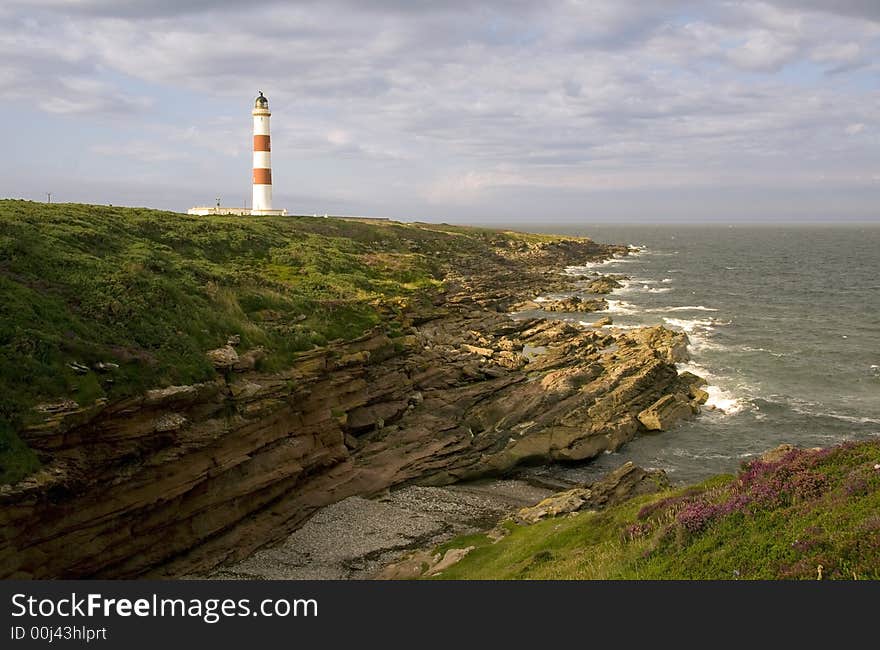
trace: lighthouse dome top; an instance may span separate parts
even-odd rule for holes
[[[263,95],[262,91],[259,91],[259,96],[255,100],[254,107],[260,109],[268,109],[268,99]]]

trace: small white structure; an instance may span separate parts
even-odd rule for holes
[[[241,216],[256,215],[272,215],[283,216],[287,215],[287,210],[273,210],[272,197],[271,152],[269,119],[271,115],[269,110],[267,98],[260,92],[254,103],[253,115],[253,194],[252,209],[225,207],[220,206],[219,199],[216,206],[197,206],[189,209],[187,214],[196,215],[237,215]]]
[[[237,208],[217,206],[197,206],[187,210],[188,214],[204,216],[211,215],[229,215],[248,216],[252,214],[252,210],[248,208]],[[280,214],[286,214],[286,210],[281,211],[274,211]]]

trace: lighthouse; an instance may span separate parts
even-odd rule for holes
[[[253,112],[253,195],[252,208],[253,214],[261,214],[272,211],[272,193],[270,127],[270,113],[267,99],[260,90],[259,95],[255,100]]]
[[[252,203],[251,208],[243,207],[222,207],[218,196],[217,206],[197,206],[189,209],[187,214],[200,215],[275,215],[280,216],[287,215],[287,210],[277,210],[273,208],[272,187],[270,131],[270,114],[268,100],[261,90],[254,101],[254,107],[252,111],[253,125]]]

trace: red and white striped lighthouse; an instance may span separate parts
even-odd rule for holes
[[[259,214],[264,212],[273,211],[270,142],[270,113],[267,99],[261,91],[255,101],[253,112],[253,191],[252,214]]]

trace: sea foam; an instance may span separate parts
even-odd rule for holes
[[[712,331],[718,325],[724,325],[728,323],[713,318],[693,319],[683,319],[667,317],[663,317],[664,322],[674,327],[678,327],[689,335],[694,333],[698,330]]]
[[[691,311],[717,312],[717,309],[708,307],[701,305],[687,305],[685,306],[675,306],[647,309],[646,311],[653,313],[682,312]]]
[[[607,299],[608,307],[605,311],[612,314],[629,315],[638,313],[639,309],[631,303],[621,300],[617,300]]]
[[[738,414],[747,408],[748,399],[737,396],[730,391],[714,383],[719,378],[708,369],[695,363],[691,362],[676,364],[678,372],[690,372],[703,378],[710,383],[703,388],[709,396],[703,408],[712,409],[715,413],[728,416]]]
[[[758,348],[749,346],[742,346],[741,350],[748,352],[759,352],[763,353],[768,354],[774,357],[779,358],[786,356],[784,353],[778,353],[768,349],[759,347]]]

